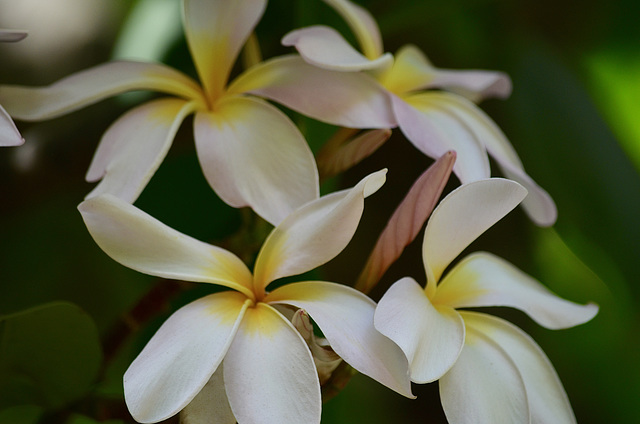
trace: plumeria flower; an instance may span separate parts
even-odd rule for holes
[[[150,101],[135,108],[118,119],[105,133],[87,174],[87,181],[102,180],[88,197],[108,192],[129,202],[135,201],[164,158],[177,131],[186,116],[194,113],[194,137],[199,160],[205,176],[212,187],[225,202],[234,207],[249,206],[274,226],[297,207],[318,197],[318,176],[313,156],[302,134],[282,111],[250,93],[268,97],[276,95],[286,106],[315,118],[341,125],[371,128],[389,125],[388,98],[373,79],[325,71],[309,65],[296,55],[277,58],[248,70],[230,83],[230,74],[240,50],[264,12],[267,0],[183,0],[183,18],[187,42],[199,77],[199,83],[178,71],[160,64],[122,61],[104,64],[72,75],[44,88],[0,86],[0,101],[13,118],[34,121],[56,117],[122,92],[134,90],[154,90],[173,96]]]
[[[556,206],[550,196],[527,175],[517,154],[506,137],[499,128],[474,102],[490,96],[506,98],[511,92],[511,81],[505,73],[476,70],[466,71],[436,69],[416,46],[408,45],[400,49],[394,58],[390,53],[384,53],[380,31],[373,17],[363,8],[347,0],[324,0],[344,18],[354,33],[363,53],[353,48],[336,30],[325,26],[314,26],[293,31],[283,38],[283,44],[295,47],[306,61],[321,68],[346,72],[365,71],[376,77],[389,93],[392,105],[393,114],[402,132],[420,151],[433,158],[441,157],[447,150],[455,150],[459,157],[453,170],[463,184],[491,176],[487,152],[495,159],[505,175],[525,186],[529,192],[529,196],[522,205],[535,223],[544,226],[553,225],[557,216]]]
[[[588,321],[596,315],[598,308],[595,304],[580,305],[559,298],[535,280],[504,260],[485,252],[471,254],[460,261],[443,277],[444,270],[469,244],[521,202],[527,191],[513,180],[487,179],[463,185],[449,194],[435,209],[426,226],[422,250],[427,282],[424,289],[412,278],[406,277],[394,283],[379,302],[374,319],[376,329],[397,343],[409,358],[412,382],[427,383],[439,379],[441,401],[449,423],[576,423],[567,395],[553,367],[541,349],[526,333],[504,320],[482,313],[458,310],[463,307],[506,306],[520,309],[541,325],[550,329],[568,328]]]
[[[24,140],[21,135],[10,116],[0,104],[0,146],[18,146],[23,144]],[[0,42],[16,42],[24,39],[28,34],[24,31],[0,29]]]
[[[408,397],[412,397],[406,358],[398,346],[376,331],[373,326],[374,302],[355,289],[331,282],[309,281],[287,284],[267,293],[266,288],[273,280],[306,272],[332,259],[347,245],[355,231],[363,211],[364,198],[378,190],[385,180],[385,170],[364,178],[355,188],[327,195],[304,205],[282,221],[269,235],[260,251],[252,274],[238,257],[226,250],[195,240],[164,225],[128,203],[108,194],[85,200],[79,207],[89,231],[100,247],[115,260],[135,270],[159,277],[216,284],[232,289],[204,297],[181,308],[166,321],[127,370],[124,377],[125,400],[134,418],[141,422],[158,422],[184,410],[185,422],[195,422],[204,415],[209,423],[316,423],[320,421],[321,402],[320,385],[313,357],[306,341],[279,309],[286,305],[306,311],[319,327],[335,352],[354,368]]]

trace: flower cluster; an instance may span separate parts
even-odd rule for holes
[[[414,398],[410,385],[439,381],[443,409],[450,423],[576,422],[566,394],[548,358],[529,336],[503,319],[461,309],[504,305],[522,310],[544,328],[567,328],[589,321],[599,310],[594,304],[580,305],[562,299],[509,263],[488,253],[473,253],[446,271],[455,258],[474,240],[521,203],[535,224],[548,227],[556,221],[556,208],[550,196],[531,179],[504,133],[476,104],[485,97],[509,97],[511,80],[501,72],[436,69],[416,46],[407,45],[394,55],[384,52],[381,35],[373,16],[350,0],[325,0],[345,21],[358,42],[358,51],[333,27],[315,26],[294,30],[282,37],[282,45],[294,47],[296,53],[263,60],[256,53],[253,63],[237,75],[232,71],[243,47],[256,48],[255,29],[267,6],[266,0],[182,0],[185,37],[197,72],[197,80],[162,64],[124,61],[106,63],[70,76],[43,88],[0,85],[0,145],[20,145],[23,140],[12,120],[38,121],[57,117],[127,90],[152,90],[165,95],[137,106],[116,120],[103,135],[85,179],[98,183],[78,208],[92,238],[107,255],[131,269],[160,278],[217,285],[224,289],[180,307],[158,330],[124,374],[124,397],[132,417],[139,422],[158,422],[180,413],[183,423],[320,423],[323,385],[340,376],[343,363],[406,397]],[[192,114],[195,149],[205,178],[217,195],[231,207],[248,207],[273,227],[257,253],[251,270],[234,252],[192,238],[163,224],[133,205],[164,159],[181,124]],[[352,239],[364,211],[365,199],[384,185],[386,169],[365,176],[352,188],[320,196],[319,178],[348,169],[374,151],[397,128],[421,152],[437,161],[415,184],[389,221],[355,287],[326,281],[276,282],[317,268],[336,257]],[[422,254],[426,273],[426,288],[408,276],[399,280],[375,303],[366,294],[417,235],[430,214],[424,233]],[[342,127],[317,156],[321,171],[301,129],[272,101],[320,122]],[[452,171],[462,183],[435,206]],[[0,41],[18,41],[25,33],[0,30]],[[489,155],[495,160],[506,178],[491,178]]]

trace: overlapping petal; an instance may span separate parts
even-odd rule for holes
[[[24,140],[21,135],[11,118],[0,105],[0,146],[18,146],[23,144]]]
[[[335,125],[352,128],[386,128],[395,127],[396,123],[387,92],[376,80],[367,75],[359,73],[329,71],[309,64],[297,55],[288,55],[275,58],[261,63],[251,68],[236,79],[229,87],[228,91],[231,95],[248,92],[275,101],[312,118]]]
[[[200,88],[196,82],[178,71],[160,64],[121,61],[103,64],[68,76],[48,86],[39,88],[7,85],[0,86],[0,102],[11,116],[17,119],[32,121],[42,120],[56,117],[120,93],[135,90],[153,90],[203,102]]]
[[[198,72],[209,98],[216,99],[222,94],[231,70],[240,49],[261,17],[266,6],[266,0],[184,0],[184,24],[187,41]]]
[[[304,340],[287,319],[269,305],[260,303],[246,311],[242,324],[229,349],[224,362],[224,380],[230,405],[237,420],[241,423],[280,423],[285,424],[320,423],[321,403],[320,386],[311,354]]]
[[[124,115],[113,124],[103,136],[87,174],[88,181],[102,180],[87,197],[93,197],[105,193],[112,194],[132,204],[137,198],[160,165],[167,153],[177,131],[185,117],[194,111],[196,103],[174,98],[169,98],[149,102],[132,110]]]
[[[369,175],[352,188],[327,195],[296,210],[272,231],[264,243],[257,258],[254,273],[254,283],[257,288],[262,289],[275,279],[298,274],[311,270],[331,260],[346,247],[355,232],[364,209],[364,198],[374,193],[384,184],[386,177],[386,169]]]
[[[411,278],[405,277],[392,285],[380,300],[375,312],[375,328],[397,344],[403,351],[408,358],[411,372],[411,381],[418,383],[427,383],[437,380],[451,368],[460,354],[464,344],[465,336],[465,328],[462,318],[453,308],[447,305],[432,304],[418,283]]]
[[[198,112],[195,117],[194,130],[197,152],[204,173],[209,183],[223,200],[234,207],[251,206],[256,213],[275,225],[299,206],[318,197],[318,175],[313,155],[304,138],[295,125],[278,109],[259,99],[242,96],[229,96],[217,105],[215,112]]]
[[[400,129],[413,145],[425,154],[433,158],[438,158],[450,150],[456,151],[457,159],[453,169],[458,178],[464,183],[490,177],[490,167],[484,146],[477,140],[464,124],[459,121],[457,117],[429,102],[430,93],[420,95],[414,95],[406,99],[402,99],[394,95],[391,96],[394,110]]]
[[[335,149],[322,150],[316,158],[319,172],[321,178],[327,178],[338,174],[354,166],[372,154],[383,144],[388,140],[392,132],[390,129],[375,129],[362,132]]]
[[[413,398],[409,378],[407,360],[396,344],[375,330],[373,323],[375,304],[371,299],[352,288],[334,283],[312,281],[285,285],[273,291],[265,298],[266,302],[288,304],[305,310],[317,324],[335,352],[345,361],[358,371],[369,376],[405,396]]]
[[[515,326],[501,319],[484,314],[471,312],[461,312],[466,325],[474,330],[482,333],[500,346],[509,356],[516,365],[524,381],[531,415],[531,424],[570,424],[576,422],[568,397],[551,363],[542,350],[528,335]]]
[[[336,10],[345,20],[350,27],[356,37],[365,56],[372,60],[377,58],[383,54],[382,39],[378,26],[375,20],[367,10],[360,6],[347,0],[323,0]]]
[[[451,192],[434,210],[426,226],[422,253],[428,281],[426,290],[431,298],[435,289],[435,284],[440,278],[444,270],[467,246],[519,204],[526,195],[526,190],[516,182],[503,179],[493,178],[478,181],[464,185]]]
[[[528,400],[523,379],[516,365],[505,351],[494,341],[471,327],[467,327],[465,345],[457,361],[450,371],[441,378],[439,382],[441,400],[448,422],[454,424],[530,423]]]
[[[529,195],[522,204],[526,212],[537,225],[544,226],[552,226],[558,216],[555,204],[547,192],[538,185],[527,175],[521,162],[516,152],[502,131],[484,112],[471,102],[459,96],[443,93],[429,93],[429,101],[439,108],[458,118],[487,150],[491,156],[495,158],[505,175],[509,178],[520,183],[529,191]]]
[[[219,284],[242,292],[249,297],[253,297],[251,290],[251,273],[240,259],[228,251],[199,241],[174,230],[128,203],[111,195],[103,195],[86,200],[80,204],[78,208],[91,235],[103,251],[120,263],[135,270],[151,275],[178,280]]]
[[[507,98],[511,92],[511,82],[508,76],[502,72],[475,70],[451,70],[435,68],[423,53],[416,46],[408,45],[401,48],[396,54],[393,66],[385,75],[383,79],[385,87],[395,93],[403,93],[432,88],[440,88],[457,93],[475,101],[489,97]]]
[[[597,314],[599,308],[594,304],[580,305],[563,299],[552,293],[540,283],[503,259],[485,252],[471,254],[455,266],[440,283],[432,301],[445,304],[456,308],[492,306],[508,306],[522,310],[539,324],[550,329],[558,329],[567,328],[587,322]]]
[[[193,302],[176,311],[160,328],[130,366],[124,376],[125,399],[132,415],[137,421],[147,423],[161,421],[174,415],[186,406],[206,384],[224,357],[237,331],[250,300],[240,293],[230,291],[210,295]]]
[[[211,422],[218,424],[236,424],[236,420],[229,404],[224,383],[223,374],[224,360],[219,366],[206,384],[195,397],[180,413],[180,424],[203,424]]]
[[[307,63],[326,69],[340,71],[358,71],[390,67],[393,62],[393,56],[387,53],[372,59],[365,56],[354,48],[334,28],[318,25],[292,31],[282,39],[282,44],[286,46],[294,46]]]

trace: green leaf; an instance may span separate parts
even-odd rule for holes
[[[91,318],[78,307],[69,303],[57,302],[40,306],[0,318],[0,409],[15,405],[34,404],[49,409],[57,409],[79,398],[88,391],[97,376],[102,358],[101,349],[97,329]]]

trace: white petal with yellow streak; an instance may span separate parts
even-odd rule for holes
[[[210,295],[190,303],[176,311],[160,328],[127,370],[124,376],[125,401],[132,415],[138,422],[149,423],[157,422],[173,416],[190,403],[206,384],[223,359],[237,331],[249,301],[240,293],[230,291]]]
[[[157,91],[188,99],[202,101],[201,89],[195,81],[183,74],[164,65],[147,63],[120,61],[107,63],[73,74],[45,87],[31,87],[11,85],[0,86],[0,102],[11,116],[18,120],[35,121],[49,119],[68,113],[120,93],[136,90],[148,90]]]
[[[252,277],[250,272],[241,260],[228,251],[202,242],[181,233],[169,227],[130,204],[111,195],[102,195],[84,201],[78,207],[90,233],[102,250],[118,262],[137,271],[164,278],[195,282],[204,282],[222,285],[240,291],[252,298],[253,294],[250,290]]]
[[[260,19],[266,6],[266,0],[184,0],[184,22],[186,37],[198,74],[210,100],[215,100],[221,95],[235,61],[241,48]]]
[[[198,157],[206,179],[222,200],[234,207],[250,206],[256,213],[274,225],[278,224],[295,209],[319,197],[318,174],[313,155],[304,137],[287,116],[275,107],[260,99],[243,96],[230,96],[218,104],[213,112],[198,112],[195,117],[194,132]]]
[[[307,204],[293,212],[273,230],[264,243],[257,258],[254,270],[254,282],[257,288],[264,288],[275,279],[303,273],[324,264],[339,254],[348,244],[356,230],[364,209],[364,198],[378,190],[385,182],[386,169],[369,175],[362,180],[353,188],[329,194]]]
[[[229,349],[224,362],[224,380],[230,405],[235,416],[239,423],[251,423],[260,424],[275,423],[282,424],[319,423],[321,410],[320,384],[311,354],[304,340],[287,319],[269,305],[261,303],[247,310],[242,323]]]
[[[550,291],[539,282],[506,261],[487,252],[480,252],[468,256],[454,267],[439,284],[433,301],[446,304],[455,308],[495,306],[506,306],[520,309],[541,325],[550,329],[568,328],[591,320],[598,313],[598,307],[594,304],[581,305],[562,299]]]
[[[437,380],[453,366],[463,347],[465,336],[465,328],[461,317],[454,309],[446,305],[432,304],[419,284],[410,278],[405,277],[392,285],[380,300],[375,313],[375,328],[396,343],[401,348],[408,358],[411,372],[411,381],[422,384]]]
[[[478,181],[463,185],[446,196],[434,210],[426,226],[422,251],[423,259],[428,279],[427,292],[431,298],[435,289],[435,284],[440,278],[445,269],[467,246],[519,204],[526,195],[526,190],[513,181],[495,178]]]

